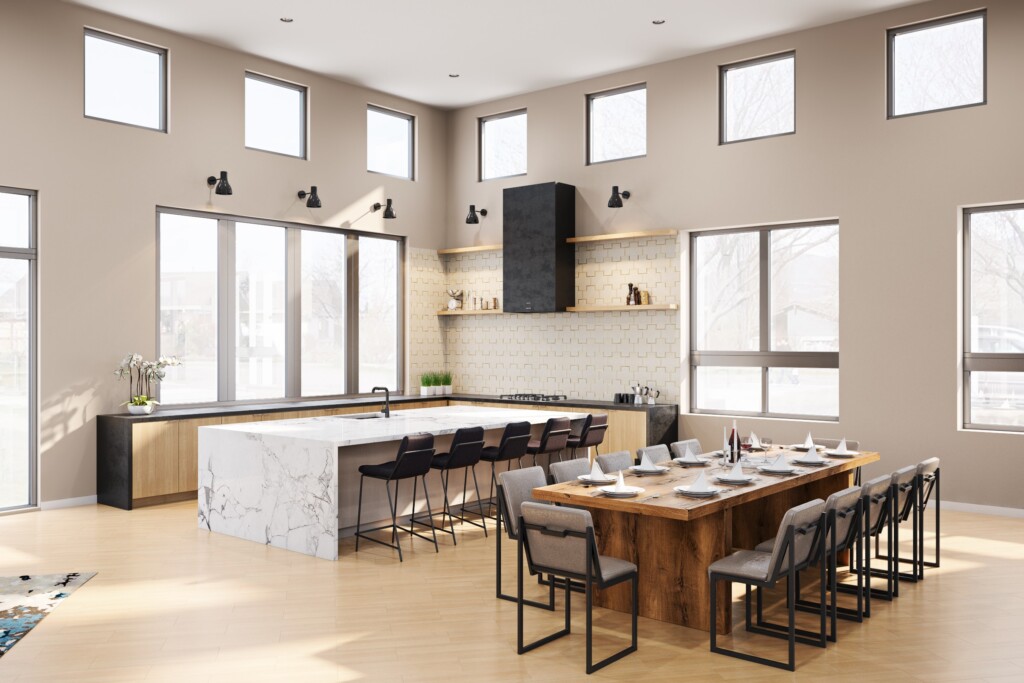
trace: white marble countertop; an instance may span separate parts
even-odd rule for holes
[[[331,416],[201,427],[200,430],[230,431],[263,436],[297,439],[338,447],[400,440],[405,436],[418,433],[430,433],[437,436],[455,433],[459,428],[480,426],[486,429],[499,429],[511,422],[527,421],[533,424],[542,424],[552,417],[567,417],[573,420],[584,419],[588,413],[517,408],[501,408],[470,406],[450,406],[392,411],[390,418],[367,419],[355,419],[353,415]]]

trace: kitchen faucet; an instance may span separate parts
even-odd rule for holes
[[[384,415],[385,419],[390,417],[390,393],[387,387],[379,387],[373,387],[372,393],[376,393],[379,391],[385,391],[385,400],[384,405],[381,411]]]

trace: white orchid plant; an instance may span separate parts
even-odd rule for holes
[[[130,399],[120,405],[127,405],[144,406],[151,403],[159,404],[150,397],[153,387],[165,378],[167,367],[179,366],[183,363],[176,357],[161,357],[156,361],[147,361],[139,354],[133,353],[124,357],[114,374],[120,379],[129,379]]]

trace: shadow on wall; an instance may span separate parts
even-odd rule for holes
[[[115,400],[114,384],[106,394],[101,395],[97,392],[95,383],[80,382],[65,389],[55,397],[42,404],[39,419],[40,448],[43,453],[51,449],[58,443],[86,425],[98,413],[101,406],[110,406]],[[124,393],[119,391],[117,395]]]

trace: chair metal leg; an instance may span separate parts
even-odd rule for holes
[[[569,592],[566,590],[565,611],[565,625],[563,629],[533,642],[528,644],[524,643],[524,606],[529,603],[524,599],[524,586],[524,547],[521,533],[517,541],[518,549],[517,578],[517,593],[516,597],[517,609],[517,653],[521,655],[564,636],[570,634],[570,611]],[[552,588],[552,603],[553,601],[553,586]]]
[[[432,513],[425,475],[421,476],[423,482],[425,501],[427,506],[428,518],[432,520]],[[435,547],[435,553],[439,553],[439,549],[437,540],[435,527],[431,523],[431,530],[433,539],[433,543]]]
[[[355,549],[358,553],[359,548],[361,517],[361,505],[363,489],[364,475],[360,475],[360,485],[357,510],[357,520],[355,540]]]
[[[500,530],[502,522],[502,507],[499,503],[497,510],[496,555],[496,598],[512,602],[518,602],[517,595],[512,595],[504,594],[502,590],[502,534]],[[549,584],[548,604],[530,600],[524,600],[523,603],[529,606],[549,611],[553,611],[555,607],[554,590],[554,581]]]

